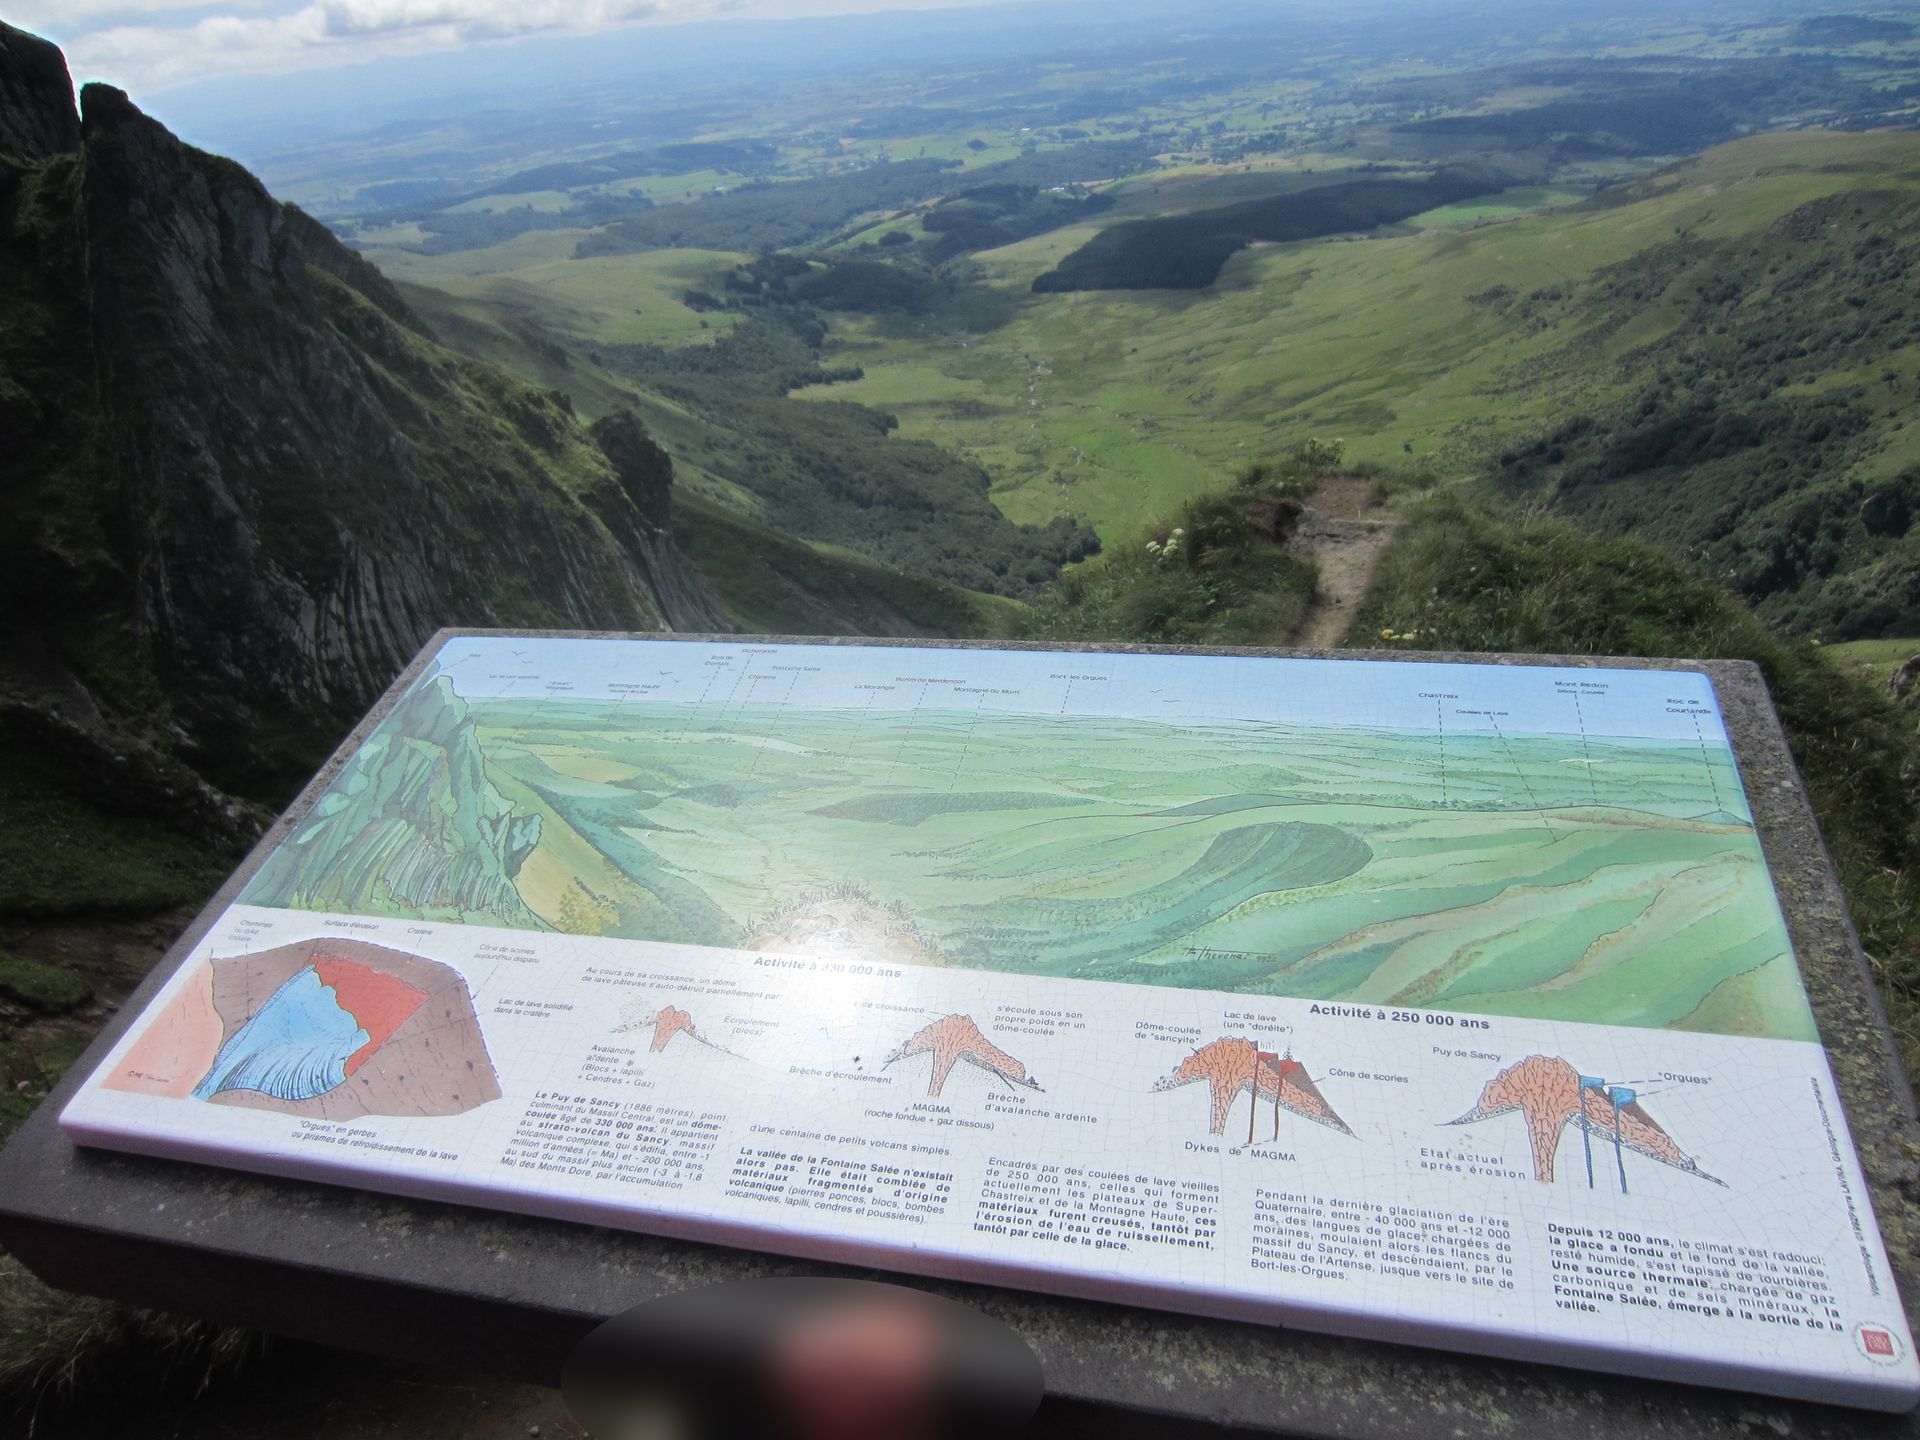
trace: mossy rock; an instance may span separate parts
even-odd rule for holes
[[[44,1013],[63,1013],[74,1009],[92,999],[92,988],[85,979],[69,971],[35,961],[0,953],[0,996]]]

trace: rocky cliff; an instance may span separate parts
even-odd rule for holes
[[[0,154],[30,161],[77,148],[79,132],[68,73],[61,52],[48,42],[0,23]]]
[[[721,628],[710,603],[682,567],[666,531],[671,466],[632,417],[606,427],[604,451],[564,400],[440,346],[391,284],[303,213],[274,201],[242,167],[184,145],[115,89],[88,85],[76,116],[64,65],[53,46],[0,24],[0,436],[0,687],[50,697],[66,714],[139,730],[225,785],[272,790],[312,763],[441,625]]]

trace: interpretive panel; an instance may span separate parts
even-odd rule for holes
[[[1105,652],[473,636],[446,640],[61,1116],[78,1142],[929,1273],[1900,1410],[1920,1398],[1920,1370],[1710,683],[1696,673]]]

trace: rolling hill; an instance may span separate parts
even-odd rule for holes
[[[977,459],[996,475],[995,502],[1017,520],[1082,517],[1109,540],[1124,536],[1245,464],[1318,436],[1343,436],[1354,458],[1437,480],[1471,479],[1607,529],[1650,524],[1669,547],[1705,560],[1773,619],[1835,639],[1920,631],[1908,519],[1920,440],[1902,416],[1920,374],[1920,320],[1910,281],[1920,199],[1920,134],[1795,131],[1739,140],[1570,206],[1485,219],[1436,213],[1364,240],[1324,240],[1240,250],[1205,290],[1028,295],[1031,285],[1095,232],[1074,227],[979,255],[983,291],[1002,299],[909,327],[881,315],[837,321],[827,361],[861,368],[860,380],[799,394],[862,401],[900,416],[901,430]],[[1676,437],[1700,434],[1697,455]]]

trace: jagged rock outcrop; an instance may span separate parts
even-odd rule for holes
[[[164,821],[210,851],[239,853],[256,839],[271,818],[269,812],[216,790],[189,768],[157,746],[67,714],[58,706],[0,697],[0,742],[11,741],[63,776],[70,790],[102,811]]]
[[[1895,671],[1888,681],[1889,693],[1896,703],[1908,709],[1920,712],[1920,654],[1916,654],[1905,661]]]
[[[624,408],[600,419],[591,428],[591,435],[612,464],[623,493],[643,519],[656,530],[666,531],[671,521],[672,462],[666,451],[655,441],[632,411]]]
[[[10,155],[27,160],[37,160],[77,148],[80,128],[73,107],[71,80],[61,52],[52,43],[0,23],[0,155]]]
[[[603,523],[629,552],[647,558],[654,581],[654,593],[671,627],[681,630],[721,631],[729,628],[711,599],[704,593],[673,551],[671,537],[672,459],[631,410],[621,409],[595,422],[589,433],[610,465],[615,485],[598,484],[585,497]]]
[[[241,166],[186,146],[110,86],[86,86],[77,123],[57,50],[0,25],[0,134],[14,153],[0,168],[0,423],[13,438],[0,498],[0,660],[12,634],[36,632],[107,711],[164,714],[181,755],[227,785],[281,782],[313,763],[436,628],[448,624],[633,629],[719,625],[659,523],[671,471],[653,464],[644,430],[620,435],[610,460],[563,401],[439,346],[392,285],[305,214],[275,201]]]

